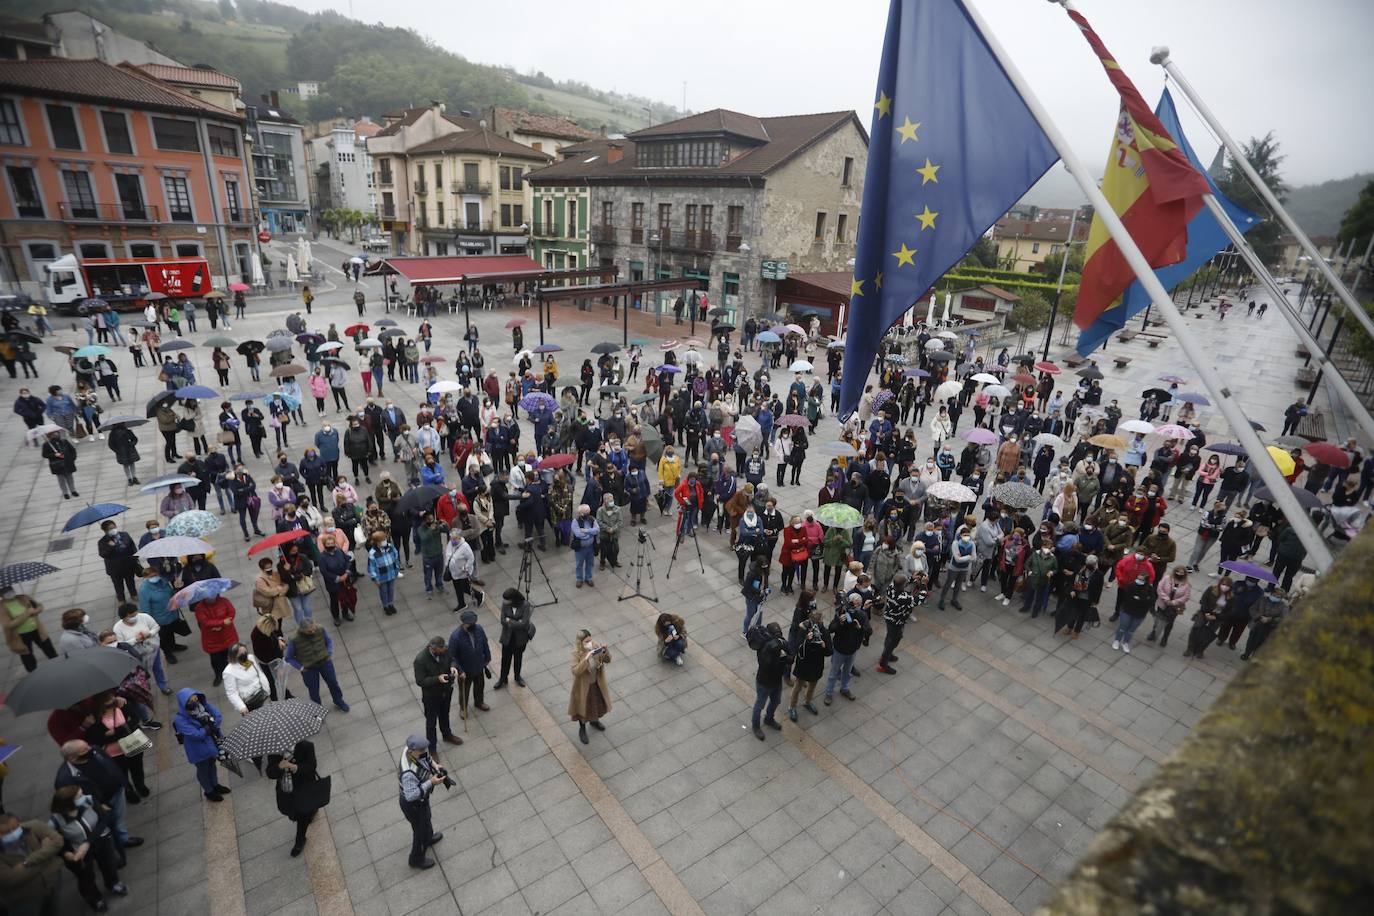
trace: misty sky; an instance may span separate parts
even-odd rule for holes
[[[516,5],[462,2],[437,6],[430,0],[351,0],[354,18],[409,28],[474,61],[541,70],[555,79],[576,79],[600,88],[629,91],[681,105],[685,80],[687,106],[693,110],[723,107],[764,116],[854,108],[868,126],[888,4],[885,0],[697,0],[665,3],[640,0],[526,0]],[[1282,170],[1291,184],[1306,184],[1374,169],[1374,124],[1369,117],[1374,70],[1368,42],[1374,34],[1374,2],[1364,0],[1135,0],[1079,0],[1077,5],[1152,106],[1157,101],[1165,73],[1147,60],[1153,45],[1168,44],[1175,60],[1238,141],[1274,129],[1288,158]],[[1118,103],[1096,58],[1060,7],[1041,0],[973,0],[1082,157],[1096,170],[1104,160]],[[1186,130],[1200,156],[1209,157],[1218,147],[1176,92]],[[301,9],[350,11],[350,0],[287,0]]]

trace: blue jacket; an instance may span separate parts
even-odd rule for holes
[[[444,476],[444,469],[437,461],[434,465],[422,464],[420,468],[420,480],[422,485],[442,485],[445,483]]]
[[[369,577],[379,583],[394,581],[398,576],[399,571],[397,550],[393,545],[387,544],[381,548],[371,548],[368,552],[368,564],[367,569]]]
[[[474,625],[473,631],[469,634],[462,625],[456,628],[449,637],[448,648],[450,655],[457,667],[470,676],[482,676],[482,669],[491,662],[491,654],[488,640],[481,625]]]
[[[340,457],[340,437],[337,429],[332,429],[327,433],[321,430],[315,434],[314,443],[322,460],[326,462],[338,461]]]
[[[325,459],[318,454],[312,456],[307,454],[299,463],[298,470],[301,478],[308,483],[319,483],[324,480],[326,471]]]
[[[222,722],[222,715],[207,699],[204,694],[190,688],[181,688],[177,694],[178,712],[173,721],[174,732],[182,738],[183,748],[189,762],[193,764],[215,758],[219,752],[213,734],[195,717],[186,711],[186,703],[191,697],[196,697],[201,705],[211,715],[216,733]]]
[[[178,619],[177,613],[167,607],[174,591],[170,582],[164,577],[160,577],[156,580],[145,579],[140,583],[138,595],[140,611],[149,615],[161,626],[169,626]]]

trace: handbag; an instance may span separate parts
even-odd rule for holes
[[[121,752],[126,756],[136,756],[152,748],[154,743],[141,728],[136,728],[127,735],[117,740]]]
[[[185,432],[193,432],[195,429],[195,421],[188,419],[180,419],[177,424],[177,430]]]
[[[221,430],[217,436],[217,440],[220,444],[227,445],[233,445],[236,441],[236,435],[234,432],[227,430]]]
[[[295,585],[298,596],[305,596],[314,592],[317,587],[317,583],[313,576],[300,575],[296,578]]]

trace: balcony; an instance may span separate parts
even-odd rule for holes
[[[709,252],[714,250],[714,238],[710,231],[687,230],[672,241],[665,240],[665,246],[678,250],[701,252]]]
[[[652,232],[648,239],[648,244],[656,246],[668,247],[672,247],[673,238],[671,229],[666,227],[659,227]]]
[[[376,210],[376,214],[379,219],[388,220],[393,220],[397,219],[396,210],[394,206],[385,207],[379,206]]]
[[[451,194],[462,194],[489,195],[491,191],[491,182],[474,181],[462,180],[451,181],[450,190]]]
[[[631,243],[637,245],[643,245],[645,236],[643,227],[632,227],[630,231],[631,233]]]
[[[426,196],[428,192],[428,187],[426,183],[422,181],[416,181],[413,185],[413,191],[415,196],[422,197]]]
[[[393,173],[387,171],[385,172],[380,172],[376,179],[376,184],[380,187],[386,187],[388,188],[393,186]]]
[[[605,245],[613,245],[617,243],[617,227],[610,225],[594,225],[590,227],[590,237],[593,242]]]
[[[743,241],[742,236],[737,234],[727,234],[726,239],[725,250],[729,252],[738,252]]]
[[[558,238],[559,236],[556,224],[551,223],[535,222],[532,227],[531,233],[534,237],[545,238]]]
[[[58,203],[60,220],[68,222],[135,223],[158,223],[162,221],[160,213],[157,207],[144,204],[108,204],[102,203],[84,204],[62,201]]]

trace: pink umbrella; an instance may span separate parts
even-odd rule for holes
[[[1155,429],[1154,434],[1167,440],[1184,439],[1191,439],[1194,435],[1192,431],[1185,427],[1175,424],[1166,424]]]
[[[999,438],[995,433],[990,430],[980,427],[974,427],[965,431],[960,437],[971,443],[983,445],[995,444]]]
[[[507,329],[512,329],[523,324],[527,323],[527,320],[522,318],[513,318],[506,323],[504,327]]]
[[[1038,370],[1053,375],[1061,374],[1062,369],[1052,362],[1048,361],[1042,361],[1034,364],[1034,368]]]
[[[788,324],[784,326],[784,330],[788,333],[793,333],[798,335],[805,336],[806,332],[799,326],[795,324]]]
[[[787,427],[802,427],[806,426],[808,422],[805,417],[799,414],[787,414],[776,420],[776,425]]]
[[[249,285],[241,282],[237,282],[229,285],[229,290],[236,292],[245,292],[251,289]]]
[[[679,346],[679,342],[676,340],[672,340],[660,344],[661,350],[666,351],[672,350]]]

